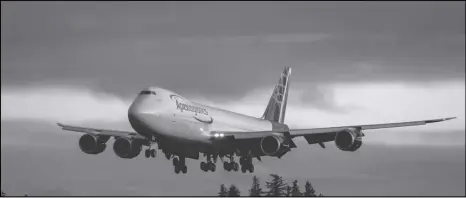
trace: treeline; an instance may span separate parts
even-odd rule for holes
[[[322,192],[317,195],[315,190],[309,181],[306,182],[304,186],[304,190],[302,193],[297,180],[294,180],[291,185],[286,182],[282,177],[275,174],[270,174],[271,180],[266,182],[266,189],[264,190],[261,188],[260,181],[256,176],[253,176],[252,184],[249,190],[249,196],[257,197],[260,196],[301,196],[310,197],[323,196]],[[232,197],[237,196],[241,196],[241,192],[239,190],[236,186],[232,184],[229,188],[226,188],[224,184],[221,184],[220,189],[218,196],[224,196],[222,197],[230,196]]]
[[[291,185],[286,182],[282,177],[275,174],[270,174],[271,179],[270,181],[266,181],[265,190],[261,189],[260,180],[254,175],[252,179],[252,184],[249,190],[248,195],[253,197],[266,196],[288,196],[298,197],[296,196],[312,197],[323,196],[322,192],[318,194],[317,193],[309,181],[306,182],[304,186],[304,190],[302,193],[297,180],[294,180]],[[241,196],[241,192],[236,186],[232,184],[227,188],[224,184],[220,184],[220,191],[217,196],[230,197]],[[1,196],[7,196],[3,190],[1,192]]]

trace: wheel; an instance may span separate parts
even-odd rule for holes
[[[181,169],[177,166],[175,166],[175,173],[178,174],[179,174],[180,170]]]
[[[150,154],[149,149],[146,149],[145,152],[145,157],[148,158],[150,157]]]
[[[187,172],[187,166],[185,165],[183,166],[181,171],[184,173],[182,174],[186,174]]]
[[[207,168],[208,168],[206,163],[205,162],[201,162],[200,165],[201,170],[204,170],[202,171],[207,172]]]
[[[241,171],[244,173],[246,173],[246,166],[242,165],[241,167]]]
[[[254,165],[251,164],[249,167],[249,172],[252,173],[254,172]]]
[[[230,171],[230,166],[228,165],[231,165],[227,162],[224,162],[223,165],[224,169],[228,171]]]
[[[156,151],[157,150],[154,149],[150,150],[150,154],[152,158],[155,158],[156,156]]]
[[[233,169],[236,173],[237,172],[239,167],[238,163],[233,163]]]
[[[178,158],[174,158],[173,161],[173,166],[177,166],[179,161]]]
[[[215,172],[216,170],[216,164],[212,163],[210,165],[210,171]]]

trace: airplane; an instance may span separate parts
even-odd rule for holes
[[[146,158],[156,157],[156,149],[152,149],[155,144],[164,153],[167,160],[172,160],[175,174],[187,173],[186,158],[198,160],[202,157],[207,161],[200,162],[200,169],[205,172],[215,172],[217,159],[222,160],[224,170],[254,173],[253,157],[260,161],[263,156],[280,158],[298,146],[292,140],[297,137],[304,137],[308,144],[318,144],[325,149],[324,143],[334,141],[337,148],[343,151],[354,152],[362,146],[362,138],[365,130],[422,125],[454,119],[455,117],[405,122],[363,125],[342,126],[323,128],[291,129],[284,123],[287,101],[291,68],[284,67],[263,114],[260,118],[241,114],[205,105],[191,101],[172,91],[158,87],[149,87],[141,91],[133,101],[128,110],[128,120],[135,132],[81,127],[56,123],[64,130],[84,133],[79,140],[79,147],[84,153],[93,155],[101,153],[106,149],[106,144],[112,136],[115,140],[112,147],[116,156],[125,159],[136,158],[146,146],[145,154]],[[235,160],[235,156],[239,158],[241,168]]]

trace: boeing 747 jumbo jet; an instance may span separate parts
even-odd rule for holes
[[[353,152],[359,149],[362,144],[363,130],[421,125],[449,120],[456,117],[449,118],[382,124],[360,125],[305,129],[291,129],[284,123],[291,68],[285,67],[274,90],[262,117],[257,118],[228,111],[193,102],[171,91],[156,87],[150,87],[141,91],[128,109],[128,119],[135,132],[90,128],[58,124],[64,130],[86,133],[79,140],[79,147],[85,154],[99,154],[105,150],[107,142],[111,137],[115,138],[112,151],[120,158],[131,159],[139,155],[144,146],[148,147],[145,151],[145,158],[156,157],[156,150],[151,148],[157,143],[157,148],[163,152],[168,160],[172,159],[175,173],[187,173],[186,158],[196,159],[205,158],[205,162],[200,162],[200,169],[205,172],[210,171],[215,172],[217,159],[222,160],[225,171],[238,171],[240,168],[243,173],[254,172],[253,157],[260,161],[262,156],[268,156],[280,158],[292,149],[297,147],[292,139],[302,136],[310,144],[318,144],[325,149],[324,142],[334,141],[339,150]],[[235,160],[235,156],[239,156],[241,168]]]

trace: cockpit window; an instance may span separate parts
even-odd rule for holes
[[[139,94],[142,95],[148,95],[153,94],[151,95],[155,95],[157,94],[153,91],[143,91]]]

